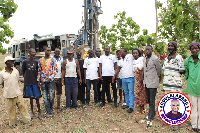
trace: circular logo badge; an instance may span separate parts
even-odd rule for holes
[[[191,104],[188,98],[183,94],[179,92],[172,92],[165,94],[160,100],[158,104],[157,110],[160,118],[161,118],[162,121],[169,125],[176,126],[176,125],[180,125],[187,121],[187,120],[190,116],[191,112]]]

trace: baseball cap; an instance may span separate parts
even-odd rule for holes
[[[6,56],[4,60],[4,63],[9,60],[14,60],[12,61],[16,60],[10,56]]]

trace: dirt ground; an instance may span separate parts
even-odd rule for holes
[[[115,108],[113,104],[106,104],[105,108],[100,108],[94,104],[93,100],[92,100],[90,106],[86,108],[82,108],[82,106],[77,110],[72,109],[69,111],[65,111],[65,105],[64,86],[63,89],[63,94],[61,99],[63,111],[58,111],[54,108],[55,116],[52,118],[47,118],[40,120],[37,117],[36,106],[35,102],[34,105],[35,115],[33,119],[33,125],[29,126],[25,124],[21,121],[21,117],[18,109],[17,111],[18,123],[17,128],[11,129],[8,124],[8,115],[6,109],[5,98],[2,97],[3,91],[2,87],[0,85],[0,133],[21,132],[36,132],[34,133],[41,132],[61,132],[86,133],[84,132],[91,133],[97,132],[122,133],[120,132],[127,133],[131,132],[144,133],[168,133],[172,132],[171,127],[163,123],[160,119],[158,115],[156,117],[153,121],[153,126],[149,128],[146,128],[146,122],[144,118],[148,115],[147,114],[135,115],[138,110],[137,106],[134,111],[135,112],[130,114],[120,108],[121,104],[118,108]],[[189,120],[183,124],[181,129],[175,132],[182,133],[191,133],[190,126],[190,120]],[[159,89],[156,98],[156,105],[161,97],[164,93]],[[3,60],[6,55],[0,55],[0,67],[2,68],[5,66]],[[42,112],[44,115],[45,111],[42,97],[40,100]],[[30,113],[30,108],[29,99],[24,99],[27,106]],[[21,91],[23,87],[23,83],[20,83]],[[93,99],[93,95],[92,94],[90,99]],[[148,109],[148,105],[144,106]],[[56,101],[54,106],[56,107]],[[93,91],[90,92],[93,93]],[[185,84],[184,87],[185,89]]]

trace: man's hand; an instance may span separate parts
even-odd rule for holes
[[[51,80],[51,78],[48,78],[46,82],[49,83]]]
[[[82,80],[80,78],[79,80],[79,84],[81,85],[82,84]]]
[[[115,76],[113,76],[112,79],[112,83],[116,82],[115,81]]]
[[[61,78],[61,83],[63,87],[64,84],[64,80],[65,79]]]
[[[102,76],[100,76],[100,80],[103,80]]]
[[[84,81],[86,85],[87,83],[86,78]]]
[[[38,87],[41,88],[41,85],[39,80],[38,83]]]

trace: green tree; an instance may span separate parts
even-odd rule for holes
[[[8,23],[9,18],[12,17],[12,16],[15,12],[17,8],[17,4],[15,4],[13,0],[0,0],[0,53],[4,54],[6,53],[6,49],[3,49],[3,48],[2,44],[4,43],[8,44],[9,42],[9,38],[13,38],[14,37],[14,33],[11,29],[11,28]]]
[[[107,45],[111,46],[111,50],[113,51],[117,49],[118,47],[120,48],[125,47],[128,51],[133,49],[133,48],[141,46],[141,43],[140,45],[136,43],[135,36],[136,35],[140,32],[140,26],[130,17],[126,17],[126,12],[125,11],[121,12],[120,12],[115,15],[114,14],[114,19],[118,20],[117,21],[117,23],[112,25],[110,29],[107,29],[106,26],[101,26],[101,30],[99,31],[100,45],[101,43],[103,48]],[[119,45],[117,48],[117,44]]]
[[[158,28],[159,32],[159,37],[162,39],[167,39],[169,43],[169,41],[175,41],[179,43],[179,48],[178,52],[185,58],[189,43],[190,43],[194,41],[200,42],[199,36],[200,32],[199,31],[199,20],[200,20],[198,16],[198,1],[196,0],[167,0],[167,6],[162,6],[164,5],[159,6],[162,12],[158,14],[160,19],[161,24]]]

